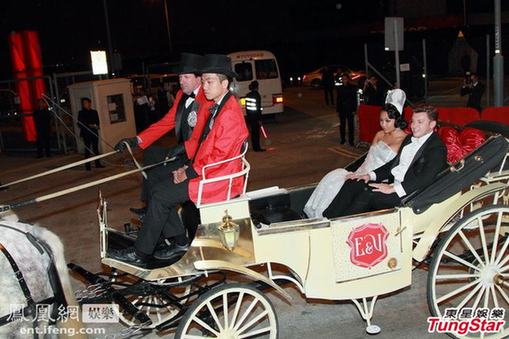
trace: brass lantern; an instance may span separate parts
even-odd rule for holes
[[[233,222],[231,216],[229,215],[227,210],[225,210],[225,215],[222,219],[222,224],[218,228],[221,241],[224,247],[231,251],[236,247],[239,239],[240,229],[239,225]]]

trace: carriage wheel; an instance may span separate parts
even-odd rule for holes
[[[448,334],[454,337],[463,338],[502,338],[509,335],[509,325],[507,324],[509,317],[509,225],[507,221],[509,216],[509,206],[492,205],[478,209],[460,219],[443,238],[435,251],[428,276],[427,297],[428,305],[433,316],[438,317],[451,316],[451,311],[445,309],[472,309],[475,316],[475,310],[481,308],[502,308],[506,310],[503,320],[507,322],[499,333],[470,333],[463,335],[453,332]]]
[[[265,295],[255,288],[241,284],[225,284],[204,294],[194,303],[189,308],[180,322],[176,332],[176,338],[184,339],[189,338],[267,338],[274,339],[278,337],[278,329],[277,318],[273,305]]]

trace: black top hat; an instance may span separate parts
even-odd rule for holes
[[[201,68],[202,73],[214,73],[223,74],[231,78],[236,78],[237,74],[232,70],[231,60],[228,56],[224,55],[216,54],[206,54],[203,58],[203,65],[202,70]]]
[[[181,74],[185,74],[189,73],[200,74],[201,72],[202,64],[203,60],[203,56],[197,54],[187,53],[182,53],[181,56],[179,68],[178,73]]]

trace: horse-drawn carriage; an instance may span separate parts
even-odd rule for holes
[[[352,300],[367,323],[367,333],[380,333],[380,328],[372,323],[374,307],[378,297],[404,288],[412,284],[412,270],[422,262],[429,264],[427,294],[430,311],[433,317],[444,317],[449,309],[507,309],[509,305],[509,207],[506,202],[509,173],[507,167],[508,141],[500,135],[490,138],[478,149],[442,173],[432,185],[407,197],[401,207],[338,218],[306,218],[301,212],[315,186],[286,189],[274,187],[246,193],[219,203],[186,205],[181,209],[181,217],[193,239],[188,251],[170,261],[154,261],[144,269],[110,258],[108,253],[111,249],[130,245],[136,239],[136,232],[122,232],[108,224],[107,203],[102,197],[98,208],[101,262],[111,268],[108,273],[94,274],[73,263],[68,266],[84,277],[91,285],[77,295],[82,303],[114,303],[120,306],[120,319],[134,331],[141,329],[162,330],[176,327],[176,338],[218,337],[223,338],[278,337],[277,313],[263,290],[270,287],[291,303],[291,298],[281,286],[280,282],[292,282],[305,297],[330,300]],[[461,337],[478,337],[501,338],[509,335],[509,328],[505,326],[498,331],[460,334],[452,329],[449,334]],[[249,166],[243,152],[240,156],[243,162],[242,170],[234,175],[207,179],[204,172],[201,187],[212,181],[227,180],[231,183],[236,176],[248,176]]]

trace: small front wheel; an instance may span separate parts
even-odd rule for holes
[[[277,317],[273,306],[269,299],[256,288],[242,284],[225,284],[209,291],[198,298],[185,313],[178,326],[175,337],[183,339],[188,338],[264,338],[273,339],[278,338],[278,326]]]

